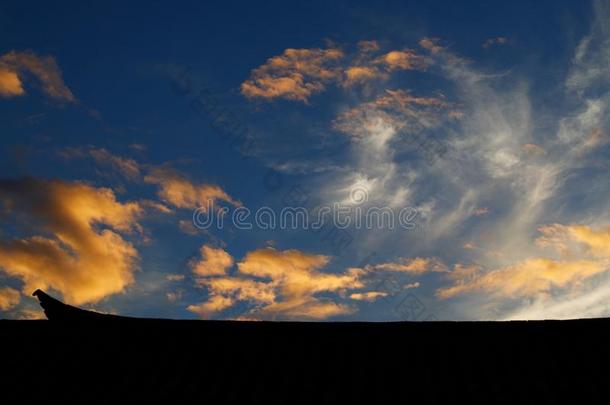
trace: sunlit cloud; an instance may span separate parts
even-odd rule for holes
[[[359,84],[364,84],[373,80],[387,80],[392,72],[403,70],[426,70],[429,61],[412,49],[392,50],[380,56],[375,56],[381,46],[375,41],[359,41],[358,46],[358,52],[350,54],[337,47],[325,49],[316,48],[310,49],[286,49],[282,55],[270,58],[265,64],[253,70],[249,79],[241,84],[241,93],[248,98],[276,99],[280,98],[308,103],[310,97],[326,90],[327,86],[335,83],[347,88]]]
[[[386,297],[389,294],[385,292],[371,291],[370,292],[358,293],[352,293],[350,296],[351,299],[359,301],[365,301],[372,302],[380,298]]]
[[[387,75],[373,67],[361,66],[352,66],[347,68],[345,72],[345,78],[342,85],[348,86],[352,86],[356,84],[365,83],[373,79],[378,78],[386,78]]]
[[[0,67],[0,97],[10,97],[23,95],[25,91],[22,86],[22,83],[18,76],[16,72]]]
[[[282,55],[270,58],[265,64],[252,71],[251,78],[240,85],[243,96],[251,98],[283,98],[291,100],[307,101],[312,94],[318,93],[324,90],[326,83],[338,77],[340,72],[335,65],[344,55],[343,50],[336,48],[318,49],[286,49]]]
[[[204,244],[200,249],[200,258],[190,263],[192,271],[197,275],[202,276],[225,275],[227,271],[234,263],[233,258],[221,248],[215,248]]]
[[[158,195],[161,200],[177,208],[184,209],[206,208],[213,201],[222,201],[235,206],[241,205],[240,201],[235,200],[224,191],[220,186],[203,183],[194,183],[178,172],[172,169],[164,167],[158,167],[150,170],[145,176],[144,181],[151,184],[157,184],[159,187]]]
[[[437,289],[437,296],[444,299],[458,295],[473,292],[482,292],[500,298],[511,298],[534,297],[550,293],[555,288],[564,288],[572,286],[607,270],[609,264],[591,260],[558,261],[546,258],[532,258],[511,266],[493,270],[480,275],[474,275],[468,272],[466,278],[460,278],[450,287]]]
[[[572,256],[581,253],[584,248],[585,253],[598,258],[610,258],[610,227],[597,229],[584,225],[569,225],[553,224],[540,227],[539,230],[542,235],[535,242],[540,246],[554,249],[565,256]]]
[[[9,287],[0,288],[0,311],[7,311],[11,309],[19,304],[21,300],[21,295],[19,291]]]
[[[75,102],[76,98],[71,91],[66,85],[63,80],[61,72],[54,57],[50,56],[39,56],[30,51],[22,52],[12,51],[0,56],[0,96],[10,97],[24,95],[25,91],[23,87],[24,79],[28,75],[35,77],[46,95],[59,101],[68,102]]]
[[[55,180],[23,179],[10,181],[6,180],[0,182],[0,199],[4,212],[22,219],[24,223],[37,224],[40,234],[25,238],[4,236],[0,242],[0,267],[7,275],[21,279],[24,284],[24,292],[29,294],[37,288],[46,289],[50,288],[61,292],[68,303],[79,304],[98,301],[110,295],[123,292],[133,282],[139,252],[120,234],[129,234],[141,230],[137,220],[142,213],[142,207],[136,202],[121,203],[117,200],[112,190],[105,188],[95,188],[84,183]]]
[[[264,248],[249,253],[237,264],[238,272],[233,276],[200,278],[197,283],[208,288],[210,299],[201,304],[188,307],[191,311],[209,316],[213,312],[233,306],[238,301],[248,301],[254,305],[254,309],[250,311],[250,316],[295,319],[320,319],[353,312],[356,308],[328,299],[323,299],[315,296],[319,293],[336,293],[365,286],[360,278],[365,272],[360,269],[349,269],[340,274],[320,272],[320,269],[326,266],[330,260],[328,256],[311,254],[295,250],[278,251],[272,248]],[[222,255],[222,266],[228,265],[227,256]]]
[[[376,63],[384,64],[390,71],[397,70],[425,70],[428,65],[425,58],[418,54],[413,50],[407,49],[400,51],[392,51],[384,55],[377,59]]]

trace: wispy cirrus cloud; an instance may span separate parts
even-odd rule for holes
[[[448,270],[446,266],[437,258],[431,258],[418,257],[414,258],[401,258],[397,261],[378,264],[371,266],[376,270],[381,270],[407,273],[415,275],[419,275],[432,272],[447,272]]]

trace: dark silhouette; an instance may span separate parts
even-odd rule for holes
[[[103,314],[85,310],[68,305],[67,305],[45,293],[44,291],[37,289],[32,295],[38,298],[40,304],[44,311],[45,315],[49,320],[58,321],[94,321],[117,320],[127,320],[128,318],[119,316]]]
[[[607,403],[610,359],[610,319],[559,321],[475,322],[407,322],[383,323],[184,321],[129,318],[86,311],[65,304],[38,290],[37,295],[50,321],[0,321],[0,338],[2,342],[2,397],[31,402],[136,403],[154,402],[184,404],[253,403],[312,404],[362,403],[371,404],[400,403],[505,403],[510,404]]]

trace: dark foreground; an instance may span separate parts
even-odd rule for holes
[[[559,402],[608,403],[608,386],[610,382],[610,320],[479,323],[428,322],[424,323],[295,323],[135,320],[116,321],[0,321],[0,338],[2,346],[2,396],[33,404],[34,399],[78,401],[84,403],[141,403],[147,401],[182,404],[255,403],[309,404],[366,403],[455,403],[461,399],[469,402],[550,404]]]

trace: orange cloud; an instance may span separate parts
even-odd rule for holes
[[[419,275],[432,272],[446,272],[447,268],[441,261],[435,258],[427,258],[417,257],[412,259],[406,258],[400,258],[398,262],[392,262],[374,265],[374,269],[379,270],[410,273],[410,274]]]
[[[419,41],[419,45],[433,54],[437,54],[442,52],[446,49],[443,46],[439,45],[439,42],[438,38],[424,38]]]
[[[554,288],[571,288],[594,276],[610,269],[610,227],[595,229],[585,225],[572,225],[552,224],[543,226],[537,230],[542,234],[535,241],[539,247],[552,249],[563,255],[563,260],[540,257],[530,258],[513,265],[500,268],[485,272],[480,267],[456,265],[453,271],[448,274],[448,278],[454,282],[452,286],[437,290],[437,297],[447,298],[473,291],[481,291],[494,295],[507,298],[533,297],[550,294]]]
[[[376,78],[384,78],[387,76],[376,69],[372,67],[360,66],[354,66],[348,68],[345,72],[345,78],[343,82],[343,85],[348,87],[359,83],[363,83]]]
[[[24,94],[22,83],[24,75],[29,74],[37,78],[41,85],[44,92],[49,96],[60,101],[69,102],[75,102],[76,100],[73,94],[65,84],[62,78],[61,72],[54,58],[50,56],[45,57],[41,57],[31,52],[20,52],[12,51],[0,56],[0,95],[9,96],[20,95]]]
[[[14,318],[21,320],[41,320],[46,319],[46,315],[44,313],[42,309],[36,309],[24,308],[17,312],[16,317]]]
[[[196,305],[190,305],[186,308],[191,312],[197,314],[204,319],[209,317],[212,314],[229,308],[235,304],[235,301],[231,298],[226,296],[220,295],[212,295],[206,302]]]
[[[325,89],[325,83],[338,77],[340,72],[334,64],[345,55],[339,48],[317,49],[286,49],[282,55],[269,58],[265,64],[252,71],[250,79],[242,83],[241,90],[243,95],[249,98],[263,98],[267,99],[280,98],[291,100],[307,101],[310,96]]]
[[[19,96],[25,94],[21,81],[16,73],[10,70],[3,68],[0,64],[0,97],[6,97]]]
[[[397,131],[403,129],[416,132],[439,125],[445,119],[450,118],[451,104],[439,97],[417,97],[404,90],[386,90],[384,94],[373,101],[363,103],[340,114],[333,122],[333,127],[337,130],[357,138],[362,138],[370,135],[372,128],[376,127],[381,122],[392,127]]]
[[[6,213],[22,218],[22,222],[35,223],[46,234],[22,238],[0,240],[0,268],[10,276],[20,278],[24,283],[24,291],[30,292],[38,288],[45,289],[51,288],[61,292],[68,303],[78,304],[98,301],[112,294],[123,292],[132,282],[138,253],[132,244],[123,239],[120,233],[130,233],[141,228],[137,221],[143,210],[137,202],[121,203],[117,201],[112,190],[105,188],[95,188],[84,183],[53,180],[24,179],[13,181],[0,181],[0,203]]]
[[[177,172],[173,170],[163,167],[159,167],[151,170],[144,178],[145,182],[159,185],[159,189],[158,194],[161,199],[177,208],[187,209],[206,208],[210,202],[219,200],[224,201],[235,206],[241,206],[240,202],[232,198],[219,186],[208,184],[197,184],[193,183]]]
[[[227,270],[233,265],[233,258],[221,248],[215,248],[207,245],[203,245],[200,250],[201,255],[201,259],[191,262],[191,268],[196,275],[203,276],[222,275],[226,275]]]
[[[370,291],[371,292],[357,293],[352,293],[350,296],[351,299],[361,301],[366,301],[371,302],[383,297],[385,297],[389,294],[384,292]]]
[[[6,311],[11,309],[16,306],[20,303],[20,295],[19,291],[9,287],[0,288],[0,311]]]
[[[553,224],[540,227],[539,230],[542,234],[535,242],[540,246],[553,248],[561,253],[565,255],[573,254],[584,248],[587,253],[598,258],[610,258],[610,227],[595,229],[585,225],[569,225]]]
[[[456,282],[451,287],[438,289],[436,294],[439,298],[444,299],[470,292],[479,291],[505,298],[514,298],[533,297],[550,293],[553,288],[564,288],[575,284],[605,271],[608,266],[598,261],[588,260],[560,261],[544,258],[532,258],[512,266],[500,268],[476,276],[477,269],[473,267],[464,267],[458,268],[459,274],[453,274],[452,278]]]
[[[251,315],[262,317],[279,317],[288,319],[322,319],[332,316],[354,312],[354,308],[337,303],[329,299],[322,299],[315,295],[319,293],[340,292],[351,289],[360,288],[364,285],[359,279],[365,272],[360,269],[349,269],[342,274],[324,273],[319,270],[328,264],[329,260],[327,256],[310,254],[294,250],[278,251],[272,248],[265,248],[248,253],[238,265],[238,273],[232,277],[208,277],[197,280],[199,284],[208,288],[210,299],[202,304],[189,307],[191,311],[201,314],[214,308],[225,309],[241,301],[247,301],[257,305]]]
[[[273,99],[278,98],[307,102],[312,95],[323,92],[329,83],[337,83],[345,87],[363,83],[373,79],[385,79],[389,77],[388,72],[400,70],[425,70],[428,64],[427,59],[410,49],[391,51],[381,56],[374,57],[374,53],[381,49],[377,41],[359,41],[357,52],[347,59],[343,51],[337,48],[319,49],[288,49],[281,55],[270,58],[265,64],[253,70],[249,79],[243,82],[241,86],[241,91],[244,96],[251,98]]]
[[[391,71],[394,70],[425,70],[428,65],[424,57],[420,56],[413,50],[408,49],[401,51],[392,51],[384,55],[377,59],[376,63],[383,64]]]

